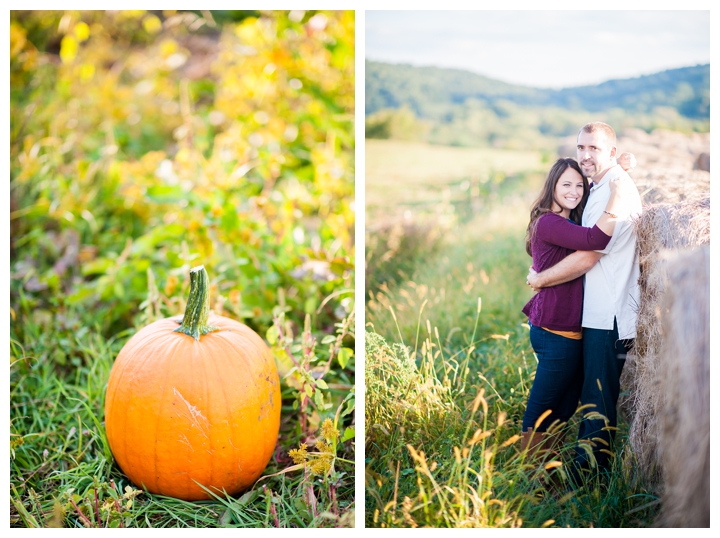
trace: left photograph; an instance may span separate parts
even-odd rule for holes
[[[153,11],[10,11],[10,527],[246,527],[355,527],[355,11]]]

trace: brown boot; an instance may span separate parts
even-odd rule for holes
[[[526,431],[522,432],[521,439],[521,452],[527,451],[525,462],[534,465],[544,462],[552,457],[558,455],[557,450],[563,442],[563,436],[558,432],[549,433],[547,432],[534,432],[531,427]],[[542,484],[556,497],[562,494],[562,481],[557,471],[554,467],[545,475],[540,479]]]
[[[534,432],[531,427],[526,431],[522,432],[521,439],[521,452],[527,451],[527,457],[529,461],[541,460],[555,452],[555,450],[562,442],[561,436],[556,433],[538,432]]]

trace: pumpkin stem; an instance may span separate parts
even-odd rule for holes
[[[188,300],[184,316],[178,328],[173,332],[179,332],[190,336],[199,341],[200,336],[219,330],[219,328],[207,325],[209,313],[209,277],[203,265],[190,269],[190,288]]]

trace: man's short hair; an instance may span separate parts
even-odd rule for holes
[[[611,147],[616,147],[616,135],[614,130],[608,124],[601,122],[590,122],[582,127],[578,133],[578,137],[581,132],[591,133],[598,132],[602,132],[605,136],[608,143]]]

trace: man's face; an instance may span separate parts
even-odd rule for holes
[[[577,159],[583,172],[586,177],[593,177],[610,167],[617,148],[610,145],[605,134],[599,131],[591,133],[581,131],[578,136],[577,147]]]

